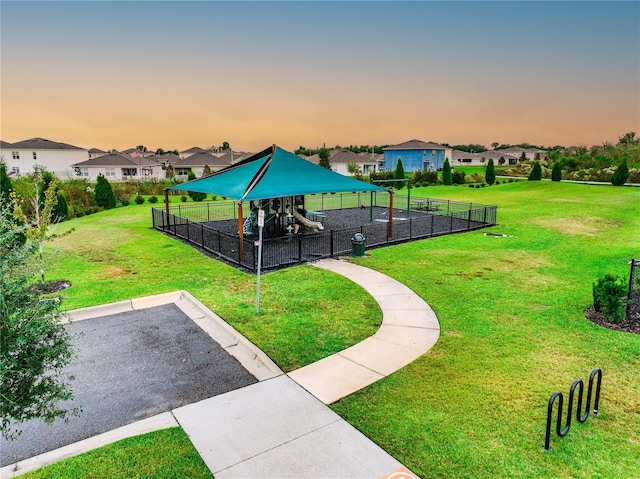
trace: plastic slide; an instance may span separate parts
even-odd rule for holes
[[[316,231],[320,231],[324,229],[324,226],[319,222],[310,220],[303,216],[298,212],[296,208],[292,208],[292,213],[295,218],[303,225],[312,229]]]

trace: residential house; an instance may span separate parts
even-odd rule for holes
[[[490,150],[478,153],[471,153],[453,149],[450,163],[452,167],[459,166],[486,166],[488,159],[493,158],[495,166],[501,166],[500,159],[504,160],[502,164],[507,165],[516,165],[519,158],[503,153],[503,150]]]
[[[140,151],[136,148],[130,148],[120,152],[121,153],[132,156],[133,158],[137,158],[138,156],[139,155],[143,157],[147,157],[152,156],[156,153],[153,151],[148,150],[144,151]]]
[[[99,174],[101,174],[110,181],[146,180],[155,179],[164,179],[164,174],[161,164],[148,158],[141,156],[133,158],[129,155],[121,153],[113,152],[81,162],[72,165],[76,178],[82,178],[95,182]]]
[[[331,170],[345,176],[354,176],[349,171],[349,164],[354,163],[363,175],[367,175],[378,170],[378,166],[381,155],[361,154],[353,152],[345,148],[335,148],[330,151],[330,156],[329,161]],[[310,156],[298,155],[301,158],[318,165],[320,161],[318,154],[315,154]]]
[[[394,171],[397,165],[398,159],[402,159],[403,168],[405,172],[410,173],[419,170],[432,170],[437,171],[441,170],[446,158],[451,159],[452,153],[452,149],[447,146],[432,142],[426,142],[414,139],[403,143],[384,148],[384,170],[389,171]]]
[[[102,150],[98,148],[92,148],[88,150],[89,159],[96,158],[103,155],[107,153],[107,152]]]
[[[8,171],[16,175],[33,173],[36,165],[44,167],[61,179],[68,179],[74,176],[72,164],[88,159],[88,150],[68,144],[40,138],[34,138],[13,143],[2,142],[2,156],[6,162]]]
[[[511,147],[503,149],[495,150],[500,152],[520,159],[523,153],[526,155],[527,160],[536,160],[536,154],[539,154],[539,159],[543,160],[546,158],[547,152],[546,150],[531,148],[514,147]]]
[[[203,176],[204,167],[208,166],[211,172],[217,171],[231,165],[231,155],[216,156],[206,151],[202,151],[190,155],[185,158],[181,158],[174,163],[172,163],[176,174],[175,178],[179,180],[186,180],[190,171],[192,171],[197,177]]]
[[[185,150],[179,152],[179,157],[184,159],[197,153],[210,153],[210,151],[196,146],[195,146]]]

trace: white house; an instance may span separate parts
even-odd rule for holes
[[[504,150],[490,150],[478,153],[470,153],[453,149],[450,164],[454,168],[457,166],[486,166],[487,162],[491,157],[494,161],[494,165],[498,166],[505,165],[514,165],[518,163],[518,158],[504,153]]]
[[[129,155],[121,153],[110,153],[78,163],[72,165],[75,178],[83,178],[89,181],[95,181],[100,173],[110,181],[144,180],[157,179],[162,179],[165,177],[162,165],[157,162],[141,156],[133,158]]]
[[[74,177],[73,164],[86,160],[89,156],[87,149],[63,143],[40,138],[34,138],[13,143],[2,142],[1,153],[7,166],[8,172],[16,175],[33,173],[36,165],[41,165],[61,179],[68,179]]]
[[[192,171],[197,177],[201,177],[205,166],[208,166],[211,172],[217,171],[231,165],[231,155],[224,155],[219,157],[205,151],[201,151],[196,153],[192,154],[185,158],[182,158],[172,164],[175,169],[175,179],[186,180],[190,171]]]
[[[528,160],[535,160],[536,154],[539,154],[540,161],[546,159],[547,152],[546,150],[531,148],[514,147],[510,147],[505,149],[494,150],[503,153],[518,158],[522,157],[523,152]]]
[[[362,154],[356,153],[344,148],[331,149],[329,160],[331,170],[340,174],[347,176],[352,176],[353,174],[349,172],[349,164],[354,163],[360,170],[363,175],[368,175],[373,172],[376,172],[380,159],[380,155]],[[319,156],[316,154],[308,157],[300,154],[300,157],[315,164],[319,164]]]

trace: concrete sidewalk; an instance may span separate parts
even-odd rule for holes
[[[161,304],[174,303],[224,348],[241,362],[260,382],[178,408],[162,416],[95,438],[1,469],[0,477],[9,477],[129,436],[180,424],[212,473],[218,478],[401,478],[410,479],[416,477],[399,462],[325,406],[390,374],[416,359],[430,349],[439,337],[439,325],[433,310],[412,290],[385,275],[354,264],[335,260],[321,260],[315,266],[343,275],[360,285],[377,301],[383,312],[382,326],[373,336],[341,352],[284,375],[266,355],[189,294],[183,291],[77,311],[70,315],[74,321],[125,311],[148,308]]]
[[[436,315],[429,305],[412,290],[395,280],[381,273],[351,263],[330,259],[325,259],[313,264],[315,266],[345,276],[361,286],[376,300],[382,310],[383,318],[381,327],[374,335],[345,350],[289,373],[289,377],[326,404],[330,404],[359,390],[394,372],[413,361],[429,350],[439,340],[440,328]]]

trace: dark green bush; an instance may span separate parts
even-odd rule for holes
[[[158,202],[158,198],[155,196],[151,196],[148,201],[153,204],[154,204]]]
[[[462,170],[454,170],[452,173],[452,180],[453,184],[465,184],[466,180],[466,173]]]
[[[181,199],[181,202],[185,202],[187,201],[187,197],[184,195],[182,195],[180,199]]]
[[[444,185],[452,185],[453,183],[451,166],[450,165],[448,158],[444,162],[442,170],[442,180]]]
[[[493,159],[491,158],[490,158],[486,167],[485,172],[485,176],[486,182],[490,185],[494,184],[496,179],[496,177]]]
[[[537,181],[542,180],[542,171],[540,163],[536,161],[528,177],[529,182],[530,181]]]
[[[144,203],[145,201],[145,200],[141,195],[137,195],[135,198],[135,203],[139,205]]]
[[[129,206],[130,202],[129,198],[122,198],[118,200],[122,206]]]
[[[562,174],[561,172],[562,170],[559,162],[556,162],[553,167],[551,177],[552,181],[556,182],[560,182],[562,178]]]
[[[602,313],[603,317],[609,322],[616,323],[625,318],[626,312],[627,301],[625,297],[628,290],[628,286],[623,278],[613,276],[609,273],[594,281],[592,290],[593,294],[593,305],[595,310]]]
[[[626,159],[624,159],[620,165],[616,170],[613,175],[611,179],[611,183],[615,186],[622,186],[626,183],[629,178],[629,171]]]
[[[115,208],[116,204],[116,198],[112,188],[108,180],[100,173],[97,178],[97,182],[94,191],[95,201],[97,205],[103,208],[108,209]]]

